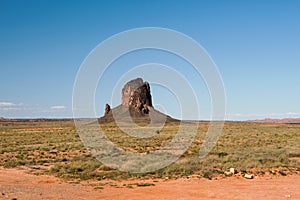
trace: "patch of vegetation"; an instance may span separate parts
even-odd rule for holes
[[[204,171],[203,176],[203,177],[208,179],[211,180],[212,180],[213,174],[211,171]]]
[[[151,183],[137,183],[136,185],[139,187],[146,187],[151,186],[155,186],[155,184]]]
[[[228,153],[224,152],[219,152],[218,155],[220,157],[224,157],[228,155]]]
[[[279,174],[283,176],[284,176],[288,175],[283,171],[279,170],[281,171],[278,171]]]

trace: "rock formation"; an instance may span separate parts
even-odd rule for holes
[[[136,112],[143,114],[148,114],[150,109],[152,106],[152,99],[151,95],[150,86],[148,82],[143,82],[142,78],[137,78],[126,83],[122,90],[122,106],[128,106],[132,111],[132,109]]]
[[[137,78],[137,79],[132,80],[126,83],[123,88],[122,91],[122,105],[129,105],[129,99],[130,97],[136,89],[143,85],[143,80],[141,78]]]
[[[137,78],[126,83],[122,90],[122,104],[112,109],[109,104],[106,104],[105,109],[105,115],[98,120],[100,124],[104,123],[108,123],[116,121],[129,122],[133,121],[136,123],[140,122],[145,123],[153,122],[160,123],[166,121],[170,122],[179,121],[154,109],[152,103],[152,99],[149,82],[143,82],[143,79]],[[151,114],[151,119],[149,118]]]
[[[105,115],[109,114],[109,113],[111,109],[109,104],[106,104],[105,109]]]

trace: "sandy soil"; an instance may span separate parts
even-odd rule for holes
[[[271,176],[257,177],[251,180],[245,179],[241,177],[234,177],[218,180],[196,179],[198,178],[170,180],[161,180],[154,182],[155,186],[127,188],[126,187],[118,188],[105,185],[103,189],[99,189],[95,190],[94,187],[84,184],[73,184],[65,183],[54,177],[44,175],[36,176],[31,174],[27,174],[26,170],[12,169],[6,169],[0,168],[0,199],[8,199],[17,198],[18,200],[37,199],[53,199],[57,200],[62,199],[87,199],[91,200],[106,199],[121,199],[128,200],[141,199],[145,200],[150,199],[222,199],[253,199],[257,200],[262,199],[266,200],[270,199],[300,199],[300,175],[286,176]],[[142,182],[140,180],[133,180],[132,183]],[[124,182],[116,184],[122,185]]]

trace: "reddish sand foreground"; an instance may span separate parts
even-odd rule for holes
[[[72,199],[76,200],[85,199],[91,200],[106,199],[124,199],[128,200],[141,199],[145,200],[150,199],[220,199],[256,199],[254,200],[263,199],[300,199],[300,175],[286,176],[271,176],[257,177],[251,180],[245,179],[241,177],[230,177],[225,179],[215,180],[199,179],[195,178],[171,180],[160,180],[154,183],[155,186],[127,188],[126,187],[118,188],[107,185],[100,189],[95,190],[94,187],[84,184],[71,184],[62,182],[59,179],[52,176],[42,175],[38,176],[30,174],[27,174],[25,170],[11,169],[6,169],[0,168],[0,199],[8,199],[17,198],[18,200],[29,199]],[[139,180],[133,180],[132,183],[142,182]],[[118,182],[121,186],[123,183]],[[126,180],[126,184],[130,183]]]

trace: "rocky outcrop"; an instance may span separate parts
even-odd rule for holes
[[[126,83],[122,90],[122,106],[129,106],[131,111],[132,109],[136,112],[144,114],[148,114],[150,109],[152,106],[152,99],[151,95],[150,86],[148,82],[143,82],[142,78],[137,78]]]
[[[105,109],[105,115],[109,114],[111,110],[111,108],[109,104],[106,104]]]
[[[101,124],[114,122],[119,121],[131,123],[133,121],[136,123],[141,123],[143,124],[153,122],[151,123],[173,122],[178,122],[178,120],[174,119],[169,116],[164,114],[153,108],[152,99],[149,82],[144,82],[142,78],[137,78],[126,83],[122,90],[122,104],[113,108],[111,108],[107,103],[105,107],[105,112],[104,116],[99,118],[98,121]]]
[[[129,104],[129,100],[134,91],[138,88],[143,85],[143,80],[141,78],[137,78],[137,79],[132,80],[126,83],[123,88],[122,91],[122,105],[128,106]]]

